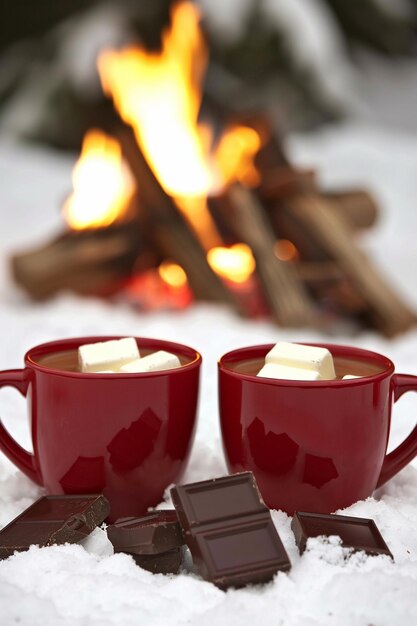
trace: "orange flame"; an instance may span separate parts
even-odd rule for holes
[[[243,126],[234,126],[226,130],[221,138],[217,147],[215,157],[217,166],[221,174],[222,185],[224,186],[238,180],[250,187],[256,186],[259,182],[259,173],[254,164],[254,158],[261,146],[261,139],[255,129]]]
[[[208,252],[207,257],[208,262],[214,271],[222,277],[237,283],[242,283],[247,281],[254,271],[256,264],[251,250],[246,244],[240,243],[229,247],[217,247],[213,248]]]
[[[135,188],[131,173],[122,159],[121,148],[117,141],[98,130],[89,130],[84,139],[81,154],[73,170],[73,192],[64,204],[63,212],[67,222],[71,228],[78,230],[87,228],[106,227],[124,215]]]
[[[197,121],[201,100],[201,80],[207,64],[207,50],[199,28],[199,13],[197,8],[189,3],[181,3],[173,7],[171,27],[162,34],[162,50],[158,53],[150,52],[141,47],[133,48],[122,51],[106,51],[99,56],[98,67],[104,91],[113,97],[115,104],[123,119],[133,127],[137,141],[164,190],[174,198],[185,213],[205,245],[209,247],[219,241],[219,237],[205,205],[205,199],[214,184],[214,175],[208,152],[207,132],[201,128]],[[193,206],[198,206],[197,215],[184,204],[183,198],[194,198]],[[201,213],[205,218],[201,224]]]
[[[207,195],[212,183],[211,173],[206,164],[206,153],[198,127],[197,120],[201,99],[198,80],[201,76],[201,68],[205,69],[207,55],[198,27],[198,10],[194,5],[184,3],[174,7],[171,28],[163,33],[161,53],[150,52],[140,47],[118,51],[109,51],[101,53],[98,60],[99,72],[105,92],[113,97],[116,106],[125,121],[133,126],[139,145],[166,192],[173,196],[190,195]],[[193,64],[195,59],[199,60],[197,67]]]
[[[227,132],[220,142],[215,155],[210,153],[211,131],[197,121],[202,97],[201,84],[208,60],[207,48],[199,26],[200,15],[196,6],[188,2],[181,2],[173,7],[170,27],[163,33],[161,51],[156,53],[138,47],[117,51],[112,50],[103,52],[98,58],[98,67],[104,91],[113,98],[116,107],[123,119],[133,127],[138,144],[164,190],[172,196],[191,224],[206,249],[219,245],[221,240],[206,204],[207,196],[234,180],[253,181],[257,174],[250,162],[254,153],[259,147],[259,138],[253,129],[242,129],[234,128]]]

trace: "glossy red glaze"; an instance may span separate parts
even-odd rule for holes
[[[0,449],[26,474],[36,482],[44,486],[49,494],[103,492],[111,504],[111,520],[126,516],[137,516],[159,502],[167,485],[180,481],[189,457],[195,430],[201,356],[189,347],[162,340],[137,338],[139,348],[171,351],[192,361],[178,369],[158,372],[133,374],[91,374],[54,370],[40,365],[36,362],[39,357],[52,352],[75,349],[80,345],[119,337],[83,337],[46,343],[31,349],[25,356],[25,369],[0,372],[0,386],[14,386],[28,399],[34,454],[29,454],[15,442],[0,423]]]
[[[227,353],[219,360],[219,403],[224,452],[230,473],[252,470],[264,499],[269,507],[283,510],[292,515],[295,510],[329,513],[371,495],[376,487],[381,485],[404,467],[417,453],[417,426],[398,448],[386,455],[389,434],[392,402],[398,399],[404,392],[417,389],[417,377],[394,373],[394,365],[389,359],[379,354],[351,347],[323,344],[313,344],[328,348],[333,355],[358,359],[374,360],[383,367],[383,371],[377,375],[342,381],[289,381],[260,378],[231,371],[226,366],[242,360],[263,357],[272,348],[272,344],[245,348]]]

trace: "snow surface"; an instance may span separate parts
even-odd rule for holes
[[[279,573],[268,586],[225,592],[185,571],[177,577],[154,575],[139,568],[128,555],[114,554],[103,530],[97,529],[83,544],[31,549],[0,562],[0,626],[19,624],[30,626],[190,625],[284,624],[288,626],[366,626],[416,625],[417,619],[415,592],[417,581],[417,473],[414,462],[365,502],[358,502],[344,511],[348,514],[374,518],[396,559],[394,564],[388,558],[349,554],[336,539],[311,541],[305,554],[299,558],[290,528],[290,518],[280,510],[271,513],[293,565],[289,574]],[[230,348],[281,339],[306,341],[325,338],[312,330],[287,331],[271,325],[241,320],[222,307],[199,306],[180,314],[139,314],[122,305],[106,304],[94,299],[82,299],[66,294],[42,304],[32,304],[11,284],[6,265],[7,254],[18,248],[35,245],[57,232],[62,222],[57,208],[68,190],[71,159],[49,151],[13,145],[0,140],[0,346],[0,369],[21,367],[23,355],[30,346],[56,338],[93,333],[154,336],[184,342],[200,350],[204,358],[198,431],[185,481],[193,481],[225,474],[219,434],[216,389],[216,359]],[[308,137],[293,137],[289,146],[298,163],[318,165],[325,185],[367,185],[378,196],[384,211],[379,226],[363,238],[363,244],[390,280],[396,280],[400,291],[417,307],[416,245],[417,143],[406,135],[358,126],[332,128]],[[0,528],[7,523],[43,493],[14,467],[0,454]],[[398,370],[417,374],[417,330],[390,342],[370,332],[353,338],[338,335],[335,341],[367,347],[386,354],[396,362]],[[1,390],[1,413],[7,428],[26,448],[31,448],[23,401],[12,389]],[[409,394],[395,407],[390,448],[398,444],[415,425],[415,395]]]

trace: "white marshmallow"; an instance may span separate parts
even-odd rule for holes
[[[181,367],[180,359],[175,355],[165,351],[158,351],[126,364],[120,367],[120,372],[129,373],[136,373],[157,371],[168,370]]]
[[[266,363],[258,373],[257,376],[269,378],[293,380],[298,380],[315,381],[320,380],[320,376],[318,372],[311,370],[285,366],[274,363]]]
[[[361,376],[353,375],[347,375],[343,376],[342,380],[346,380],[353,379],[361,378]]]
[[[265,364],[273,363],[288,367],[299,368],[305,370],[309,370],[318,373],[320,379],[330,380],[336,378],[332,355],[327,349],[319,347],[283,342],[278,342],[265,357]]]
[[[78,348],[79,369],[83,372],[99,372],[118,369],[123,365],[133,360],[141,358],[135,338],[124,338],[119,340],[113,340],[83,345]]]

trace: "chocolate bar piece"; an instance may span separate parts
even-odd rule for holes
[[[181,529],[175,510],[162,510],[153,512],[141,518],[124,518],[111,525],[107,529],[108,537],[116,551],[139,555],[157,555],[180,547],[184,544]]]
[[[0,559],[5,559],[17,551],[25,551],[33,544],[44,546],[67,543],[76,543],[90,534],[109,515],[110,507],[108,500],[102,495],[74,495],[48,496],[42,497],[0,531]]]
[[[381,535],[373,519],[337,515],[319,514],[313,513],[295,512],[291,525],[300,553],[304,552],[308,538],[312,537],[337,535],[341,538],[343,547],[347,547],[352,548],[356,551],[363,551],[367,554],[372,555],[376,555],[385,554],[392,558],[394,558]]]
[[[201,575],[223,589],[267,582],[279,571],[287,571],[291,565],[286,552],[273,523],[269,510],[262,501],[252,472],[246,472],[220,478],[172,488],[171,494],[183,531],[184,539],[190,550]]]
[[[113,545],[115,552],[123,552],[131,555],[139,566],[153,573],[177,573],[183,560],[183,547],[184,542],[180,525],[175,510],[164,510],[153,512],[140,518],[124,518],[107,527],[108,538]]]

